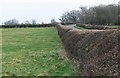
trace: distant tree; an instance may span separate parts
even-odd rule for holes
[[[31,22],[31,24],[35,25],[36,24],[36,20],[34,19],[32,19]]]
[[[83,23],[92,24],[107,25],[114,25],[118,23],[116,22],[120,20],[118,20],[119,16],[118,18],[119,14],[118,15],[119,11],[119,6],[115,4],[111,4],[109,5],[101,5],[88,8],[84,7],[80,7],[80,11],[81,21],[79,22]]]
[[[18,25],[19,23],[19,21],[15,19],[10,19],[12,20],[9,20],[3,23],[6,25]]]
[[[118,3],[118,19],[117,24],[119,24],[120,26],[120,0]]]
[[[66,23],[64,24],[69,23],[75,23],[80,22],[80,11],[78,10],[71,10],[73,11],[68,11],[64,12],[60,19],[58,19],[62,22],[60,23]]]
[[[57,23],[55,19],[51,19],[51,24],[57,24]]]
[[[44,22],[41,22],[41,24],[44,24]]]
[[[26,24],[31,24],[30,21],[26,20],[25,23]]]
[[[88,11],[87,7],[80,7],[80,9],[81,13],[80,11],[81,21],[83,23],[88,23],[88,18],[87,20],[88,16]]]

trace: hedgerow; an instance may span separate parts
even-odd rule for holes
[[[118,29],[99,30],[76,30],[61,25],[57,26],[58,34],[60,37],[67,54],[69,58],[75,59],[76,62],[77,60],[76,69],[80,75],[87,76],[114,76],[118,75],[118,63],[119,55],[118,51],[119,45],[118,46],[119,40],[120,30]]]
[[[55,27],[57,25],[53,24],[38,24],[34,25],[30,24],[21,24],[17,25],[1,25],[0,27],[3,28],[29,28],[42,27]]]

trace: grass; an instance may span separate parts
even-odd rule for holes
[[[109,27],[116,28],[120,28],[120,26],[111,26]]]
[[[73,26],[76,28],[82,30],[86,30],[88,29],[78,26]]]
[[[2,75],[5,76],[48,76],[64,76],[75,75],[75,72],[73,67],[70,61],[66,59],[65,61],[59,54],[61,49],[61,43],[58,36],[57,37],[57,32],[55,28],[53,27],[49,27],[51,28],[19,28],[3,29],[2,32],[2,69]]]
[[[1,61],[2,63],[2,29],[0,29],[0,78],[1,78],[2,74],[2,66]]]
[[[75,28],[83,30],[89,30],[85,28],[84,27],[76,26],[75,26]],[[116,26],[118,25],[114,26],[109,26],[107,27],[116,28],[120,28],[120,26]]]

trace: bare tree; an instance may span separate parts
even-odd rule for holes
[[[120,0],[118,3],[118,19],[117,24],[119,24],[120,26]]]
[[[81,18],[80,16],[81,20],[81,23],[94,24],[107,25],[111,25],[118,24],[118,21],[117,23],[119,16],[118,12],[119,13],[118,9],[119,11],[119,6],[115,4],[111,4],[109,5],[101,5],[93,7],[88,8],[84,7],[80,7],[80,14]]]
[[[36,21],[37,20],[33,19],[31,20],[31,24],[36,25]]]
[[[19,21],[15,19],[10,19],[12,20],[9,20],[3,23],[6,25],[18,25],[19,23]]]
[[[44,22],[41,22],[41,24],[44,24]]]
[[[25,23],[26,24],[31,24],[30,21],[26,20]]]
[[[57,24],[57,21],[55,19],[51,19],[51,24]]]
[[[80,21],[80,11],[78,10],[71,10],[73,11],[68,11],[64,12],[64,13],[59,20],[62,21],[60,22],[66,24],[69,23],[76,23]]]

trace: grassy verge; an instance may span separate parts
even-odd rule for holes
[[[88,29],[78,26],[74,26],[75,28],[83,30],[87,30]]]
[[[7,29],[3,29],[2,32],[2,52],[2,75],[5,76],[42,76],[46,75],[53,76],[58,76],[71,75],[75,75],[75,72],[72,65],[71,65],[69,60],[64,60],[59,54],[61,48],[61,44],[59,39],[57,35],[57,33],[54,27],[49,27],[51,28],[21,28]]]
[[[120,26],[109,26],[112,28],[120,28]]]

